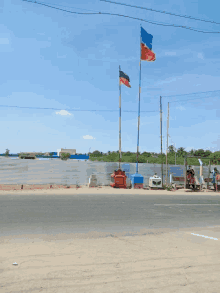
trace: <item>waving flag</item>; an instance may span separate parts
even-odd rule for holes
[[[153,37],[150,33],[149,35],[141,26],[141,60],[148,61],[155,61],[156,59],[155,53],[152,50],[152,41]]]
[[[126,86],[131,88],[129,76],[124,73],[124,72],[120,70],[119,72],[120,84],[122,84],[126,85]]]

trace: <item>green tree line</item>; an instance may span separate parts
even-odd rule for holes
[[[200,157],[204,165],[208,165],[210,160],[210,164],[220,165],[220,151],[212,152],[208,150],[199,149],[194,151],[193,149],[188,152],[182,147],[176,150],[173,145],[170,145],[168,149],[168,164],[175,165],[175,157],[176,159],[176,165],[184,165],[184,160],[187,156],[187,165],[200,165],[198,159]],[[138,154],[138,163],[152,163],[157,164],[166,163],[166,154],[157,153],[151,152],[144,152]],[[94,161],[111,162],[119,162],[119,151],[116,151],[104,153],[97,150],[89,154],[90,160]],[[122,162],[134,163],[137,162],[137,154],[130,152],[122,152]]]

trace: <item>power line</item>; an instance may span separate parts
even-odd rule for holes
[[[123,3],[116,2],[104,0],[99,0],[102,1],[115,4],[118,5],[122,5],[130,7],[132,7],[140,9],[149,10],[155,12],[166,14],[167,14],[179,17],[186,18],[199,21],[207,22],[215,24],[218,24],[219,26],[220,23],[214,22],[216,21],[211,21],[198,18],[193,18],[195,17],[185,15],[181,15],[177,14],[164,11],[152,9],[151,8],[147,8],[138,6],[131,5]]]
[[[174,27],[186,29],[197,32],[205,33],[209,33],[219,34],[220,32],[216,31],[210,31],[212,32],[200,30],[190,27],[178,25],[170,24],[159,23],[157,22],[147,21],[147,20],[134,17],[125,15],[111,13],[105,12],[90,12],[92,13],[80,12],[70,11],[56,7],[45,4],[44,3],[34,2],[27,0],[22,0],[22,1],[31,3],[41,5],[58,10],[69,13],[81,15],[108,15],[122,17],[137,20],[157,25]]]
[[[118,112],[118,110],[88,110],[72,109],[65,109],[49,108],[33,107],[26,107],[16,106],[0,105],[0,107],[16,108],[33,109],[50,110],[56,110],[65,111],[69,111],[73,112],[71,111],[86,112]],[[133,112],[137,113],[137,111],[124,110],[124,111],[121,112]],[[158,111],[140,111],[143,112],[160,112]]]
[[[82,15],[84,14],[89,15],[87,14],[93,15],[97,14],[101,14],[101,12],[88,12],[90,13],[83,12],[79,12],[71,11],[63,9],[61,9],[57,7],[52,6],[45,3],[33,1],[25,0],[21,0],[24,2],[28,2],[34,4],[42,5],[50,8],[56,9],[61,11],[70,13],[75,14],[82,14]],[[54,5],[56,5],[55,3]],[[59,6],[58,4],[57,6]]]
[[[89,11],[93,11],[95,10],[81,8],[70,6],[72,7],[65,5],[60,5],[52,3],[49,3],[50,5],[54,5],[60,7],[64,7],[77,9],[82,10]],[[46,4],[48,3],[41,2],[42,3]],[[34,3],[33,1],[32,3]]]
[[[182,101],[186,101],[193,100],[202,99],[200,98],[194,98],[196,99],[191,99],[183,100],[173,101],[169,103],[177,103]]]
[[[201,100],[203,98],[212,98],[210,97],[201,97],[197,98],[189,99],[184,100],[172,101],[168,103],[178,103],[182,101],[186,101],[195,100],[199,100],[197,99]]]
[[[201,92],[197,92],[185,94],[171,95],[163,96],[163,98],[165,97],[169,97],[184,96],[197,94],[201,94],[215,92],[220,92],[220,90],[214,90],[216,91],[211,91]]]

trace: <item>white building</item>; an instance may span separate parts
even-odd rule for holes
[[[66,149],[60,148],[62,149],[57,149],[57,154],[59,157],[61,153],[70,153],[70,155],[75,155],[76,153],[76,149]]]

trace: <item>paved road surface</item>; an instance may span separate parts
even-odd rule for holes
[[[220,196],[204,196],[200,194],[188,195],[171,195],[167,196],[149,195],[145,196],[131,195],[61,195],[17,195],[1,195],[0,200],[0,236],[28,234],[85,233],[91,231],[112,233],[123,232],[137,232],[143,229],[166,228],[171,228],[204,227],[210,225],[220,225]]]

